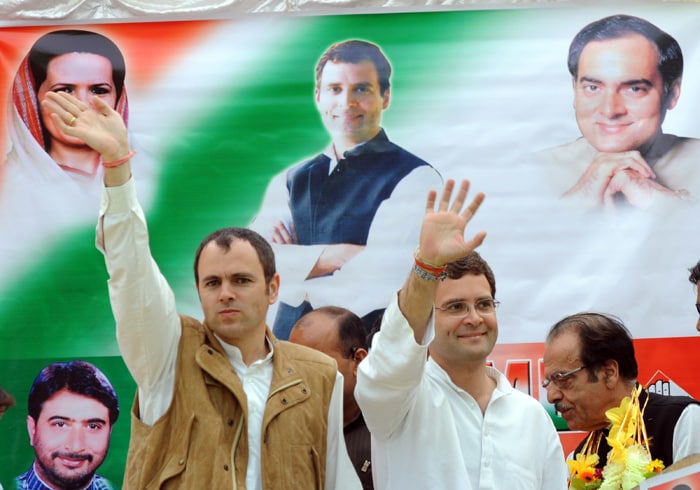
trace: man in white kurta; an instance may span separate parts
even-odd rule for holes
[[[560,442],[550,417],[536,400],[512,388],[504,375],[485,364],[497,338],[495,282],[490,266],[473,250],[484,239],[483,232],[465,243],[463,236],[465,223],[481,203],[481,194],[459,215],[468,188],[465,182],[451,210],[447,212],[451,191],[449,182],[438,212],[433,212],[434,197],[429,201],[414,268],[404,286],[386,310],[380,330],[375,336],[368,356],[359,366],[356,396],[371,432],[375,487],[387,490],[411,488],[451,490],[480,489],[504,490],[531,489],[553,490],[566,488],[568,475]],[[427,346],[422,343],[430,326],[434,326],[434,337]],[[444,270],[448,279],[439,281]]]

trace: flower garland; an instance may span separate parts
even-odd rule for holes
[[[649,448],[649,443],[643,418],[644,408],[640,406],[639,397],[643,388],[639,384],[632,392],[631,397],[625,397],[619,406],[606,411],[606,418],[610,421],[611,425],[607,441],[611,448],[608,454],[608,461],[603,470],[597,467],[599,461],[598,450],[602,435],[601,431],[594,431],[588,437],[582,449],[573,460],[567,461],[570,471],[570,479],[569,490],[631,490],[644,480],[660,472],[664,467],[663,462],[657,459],[652,461]]]

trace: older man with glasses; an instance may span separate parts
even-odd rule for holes
[[[434,190],[429,196],[413,267],[405,284],[386,309],[380,331],[374,336],[369,354],[359,366],[355,393],[372,436],[372,451],[375,488],[386,490],[412,489],[468,490],[472,489],[545,490],[566,489],[567,472],[562,449],[551,419],[538,401],[512,387],[506,377],[485,363],[497,340],[498,328],[496,315],[495,280],[491,267],[474,250],[484,239],[483,232],[465,242],[463,229],[482,201],[481,193],[462,211],[469,183],[463,182],[454,203],[450,204],[454,182],[449,180],[436,211]],[[434,323],[434,336],[427,335],[430,325]]]
[[[547,390],[547,399],[566,421],[570,429],[590,432],[573,453],[599,454],[599,469],[605,466],[610,448],[606,439],[610,424],[606,416],[606,410],[619,406],[623,398],[631,395],[637,386],[638,368],[631,335],[622,322],[612,316],[596,313],[580,313],[563,318],[551,328],[547,336],[544,355],[544,368],[545,380],[542,386]],[[643,390],[640,396],[640,406],[645,407],[644,420],[652,459],[661,459],[666,466],[693,454],[700,454],[700,402],[686,396],[665,396]]]

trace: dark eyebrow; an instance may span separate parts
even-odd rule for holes
[[[220,280],[220,276],[216,275],[209,275],[204,277],[200,280],[203,282],[207,282],[214,279]]]
[[[602,84],[602,81],[591,77],[583,76],[578,79],[577,83],[587,82],[590,83]]]
[[[449,305],[457,303],[466,302],[466,300],[462,298],[451,298],[443,302],[443,305]]]
[[[47,420],[52,421],[75,421],[77,420],[73,418],[60,415],[54,415]],[[88,419],[84,422],[91,423],[99,423],[107,425],[105,420],[98,417],[94,418]]]
[[[51,417],[50,416],[48,420],[51,421],[57,420],[68,421],[73,420],[72,418],[59,415],[55,415]]]
[[[643,85],[648,87],[652,87],[654,85],[653,84],[650,80],[646,79],[635,79],[633,80],[623,81],[622,85],[626,86]]]
[[[654,86],[650,80],[642,78],[643,79],[635,79],[623,81],[621,85],[625,86],[644,85],[650,87]],[[588,82],[586,83],[604,84],[601,80],[586,76],[582,76],[577,83]]]

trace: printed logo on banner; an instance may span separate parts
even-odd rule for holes
[[[661,370],[657,370],[651,378],[647,381],[646,386],[649,391],[655,393],[668,396],[690,396],[689,393],[676,383]]]

